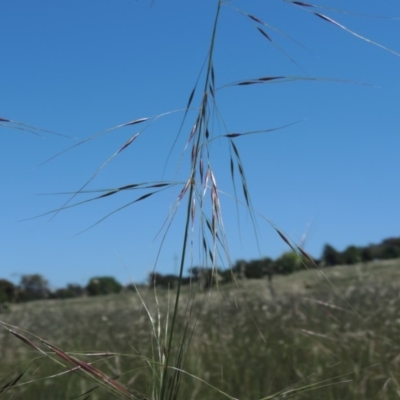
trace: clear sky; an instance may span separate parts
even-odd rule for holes
[[[66,138],[42,132],[40,136],[21,130],[7,128],[7,123],[0,124],[0,182],[0,277],[18,282],[21,274],[41,273],[54,289],[71,282],[85,285],[92,276],[114,275],[120,282],[144,281],[154,265],[164,232],[157,236],[182,186],[178,186],[122,210],[87,231],[75,236],[115,209],[148,192],[130,191],[60,212],[52,219],[48,216],[23,222],[17,222],[63,206],[69,196],[39,194],[77,191],[93,176],[101,165],[135,133],[142,132],[131,145],[102,169],[85,189],[101,189],[142,182],[167,181],[181,182],[188,178],[190,156],[182,154],[200,103],[200,93],[195,96],[189,115],[169,159],[168,155],[184,115],[181,110],[155,121],[108,132],[39,166],[42,162],[83,139],[125,122],[184,108],[207,55],[217,0],[119,1],[100,0],[28,1],[0,1],[0,117],[70,136]],[[350,244],[367,245],[392,236],[400,236],[400,155],[400,57],[364,41],[303,9],[279,0],[259,1],[225,1],[218,29],[214,57],[216,86],[263,76],[292,76],[332,79],[222,88],[216,94],[219,113],[211,122],[213,138],[225,133],[267,129],[302,121],[285,129],[235,139],[243,162],[253,207],[298,243],[307,231],[305,249],[318,258],[325,242],[341,250]],[[214,139],[209,148],[219,189],[231,260],[278,256],[288,248],[262,218],[256,221],[260,250],[256,244],[251,219],[245,208],[239,205],[239,224],[234,200],[223,193],[234,194],[229,171],[229,148],[227,139]],[[400,49],[400,4],[397,0],[367,1],[315,1],[326,8],[313,9],[398,53]],[[182,242],[186,202],[184,198],[159,255],[157,272],[176,273]],[[273,42],[260,35],[257,23],[234,8],[250,13],[279,30],[263,27]],[[389,18],[371,18],[355,14],[363,14]],[[337,12],[329,7],[354,13]],[[195,261],[199,250],[193,251]]]

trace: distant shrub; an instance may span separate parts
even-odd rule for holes
[[[87,286],[86,285],[86,290],[89,296],[105,295],[114,293],[118,293],[122,291],[122,286],[115,278],[106,276],[107,277],[97,277],[91,278]]]
[[[324,247],[321,258],[324,265],[327,267],[338,265],[342,263],[341,253],[337,251],[334,247],[328,244],[327,243]]]
[[[283,254],[275,261],[275,270],[280,274],[286,275],[298,271],[302,269],[302,260],[296,253],[292,252],[287,252]]]
[[[74,284],[68,284],[66,288],[61,288],[51,293],[50,297],[54,299],[66,299],[78,297],[82,296],[85,294],[85,290],[80,285]]]
[[[218,268],[198,267],[190,267],[191,280],[194,284],[196,281],[201,289],[206,289],[212,287],[212,285],[217,283],[221,283],[225,280],[222,274],[221,276],[221,272]]]
[[[258,279],[262,278],[269,273],[267,272],[270,271],[273,265],[273,260],[269,258],[262,258],[264,259],[253,260],[246,264],[244,272],[246,278],[251,279]]]
[[[361,261],[364,262],[368,262],[373,260],[374,258],[374,254],[371,248],[367,247],[363,248],[362,247],[361,254]]]
[[[23,302],[27,301],[43,299],[48,298],[50,294],[50,290],[48,286],[48,282],[42,275],[38,274],[32,274],[30,275],[22,275],[19,286],[18,291],[18,300]]]
[[[386,245],[381,247],[383,248],[379,251],[378,256],[379,259],[390,259],[399,258],[400,256],[400,248],[396,246],[392,245]]]
[[[361,262],[362,258],[362,251],[358,248],[357,247],[352,245],[353,246],[348,246],[342,254],[341,259],[342,257],[342,262],[349,265],[354,264]]]
[[[16,293],[16,289],[15,285],[11,282],[5,279],[0,279],[0,304],[7,303],[14,301]]]
[[[136,288],[135,284],[131,283],[132,284],[128,284],[122,289],[126,292],[136,292],[137,290],[137,286]]]

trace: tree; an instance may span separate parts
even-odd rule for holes
[[[42,299],[49,297],[50,291],[48,286],[48,282],[42,275],[38,274],[34,274],[30,275],[22,275],[19,286],[19,290],[18,299],[21,301],[26,301]]]
[[[364,262],[368,262],[373,260],[374,258],[373,249],[372,251],[371,247],[363,247],[361,251],[361,261]]]
[[[87,293],[91,296],[104,295],[121,292],[123,286],[113,277],[106,276],[104,277],[97,277],[91,278],[86,288]]]
[[[321,257],[323,264],[327,267],[331,266],[340,265],[342,262],[340,253],[332,246],[328,244],[325,244],[322,254],[322,257]]]
[[[386,245],[400,248],[400,238],[388,238],[382,241],[382,245]]]
[[[281,255],[275,262],[275,269],[277,273],[282,274],[289,274],[302,269],[302,260],[296,253],[292,252],[286,252]]]
[[[211,287],[213,283],[220,282],[224,279],[223,278],[220,273],[220,270],[216,268],[198,267],[190,267],[190,273],[192,277],[192,282],[198,282],[201,289],[206,289]]]
[[[246,279],[258,279],[262,278],[265,274],[265,272],[263,268],[263,265],[262,260],[251,260],[251,261],[245,264],[245,271],[244,271]]]
[[[5,279],[0,279],[0,304],[3,303],[8,303],[14,301],[16,293],[16,289],[15,285],[11,282]]]
[[[227,281],[231,281],[233,278],[236,279],[245,279],[246,277],[246,271],[247,263],[245,260],[239,259],[241,260],[236,261],[235,265],[232,267],[232,271],[233,275],[231,273],[231,277],[227,276],[227,272],[223,274],[228,278]]]
[[[68,284],[66,288],[62,288],[58,289],[51,294],[51,298],[60,299],[65,299],[79,297],[83,295],[84,294],[84,290],[80,285],[72,284]]]
[[[127,292],[136,292],[137,290],[137,286],[135,284],[131,283],[129,284],[128,284],[124,287],[124,291]]]
[[[178,276],[171,274],[163,275],[159,273],[153,272],[149,274],[148,282],[149,280],[149,287],[153,288],[156,287],[161,287],[165,289],[173,289],[178,280]]]
[[[353,245],[351,245],[346,248],[341,257],[344,264],[350,264],[348,265],[359,263],[362,259],[362,254],[360,249]]]
[[[381,247],[378,257],[382,259],[392,259],[400,257],[400,247],[395,246],[391,245],[385,245]]]
[[[150,288],[154,288],[163,281],[163,275],[159,273],[153,272],[152,271],[149,275],[148,280],[149,286]]]

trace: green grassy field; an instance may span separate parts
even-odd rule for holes
[[[272,299],[266,280],[243,281],[235,285],[213,288],[211,292],[193,294],[186,287],[179,312],[179,331],[191,335],[190,345],[183,350],[185,372],[180,383],[184,399],[222,399],[227,397],[208,385],[215,387],[237,399],[259,399],[266,398],[287,399],[400,399],[400,261],[388,261],[366,265],[337,267],[323,270],[324,276],[317,271],[304,271],[285,277],[274,277],[276,298]],[[12,306],[11,312],[0,316],[2,320],[37,335],[78,358],[92,363],[110,376],[127,385],[138,398],[151,398],[158,349],[154,338],[165,330],[173,293],[159,289],[156,294],[143,289],[143,299],[154,321],[152,325],[137,293],[62,301],[41,301]],[[113,398],[112,394],[80,370],[59,375],[70,367],[59,365],[3,329],[0,341],[0,387],[20,373],[25,372],[17,387],[0,394],[0,398],[15,399],[73,399],[95,387],[92,392],[79,398],[102,399]]]

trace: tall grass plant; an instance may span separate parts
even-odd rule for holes
[[[388,399],[400,392],[394,366],[398,361],[394,354],[396,328],[380,321],[378,313],[369,313],[367,320],[360,316],[375,295],[377,302],[389,301],[392,318],[397,318],[398,289],[387,287],[383,296],[382,289],[362,287],[343,293],[337,289],[333,278],[320,271],[328,288],[315,301],[290,295],[274,300],[250,293],[242,282],[237,282],[228,289],[218,287],[217,282],[211,290],[201,291],[194,285],[189,289],[181,287],[185,268],[193,264],[193,253],[198,254],[202,266],[215,268],[219,262],[231,267],[227,233],[225,232],[221,197],[227,194],[219,187],[220,176],[229,176],[232,184],[232,198],[239,212],[244,207],[255,227],[258,218],[270,225],[288,246],[304,260],[304,267],[316,267],[306,252],[254,208],[238,141],[250,135],[272,132],[293,124],[243,132],[229,132],[220,113],[218,95],[224,89],[298,81],[318,81],[322,79],[305,76],[256,76],[218,86],[216,76],[224,71],[216,71],[214,62],[221,15],[228,7],[248,20],[266,41],[286,54],[268,32],[272,29],[263,18],[234,7],[233,2],[218,0],[215,4],[215,11],[206,60],[194,86],[188,93],[185,109],[172,111],[184,113],[179,135],[189,123],[190,129],[178,168],[188,165],[184,181],[169,180],[139,182],[101,191],[88,199],[79,201],[78,196],[88,194],[87,187],[109,162],[134,144],[148,126],[172,112],[151,117],[141,117],[114,127],[77,143],[69,150],[111,131],[134,126],[139,128],[61,207],[43,215],[56,215],[66,209],[129,191],[142,191],[132,201],[108,214],[97,223],[128,206],[143,202],[165,190],[178,191],[160,234],[163,243],[178,212],[184,215],[177,287],[166,292],[137,289],[137,296],[107,297],[95,303],[86,299],[49,303],[32,302],[24,309],[20,306],[4,323],[3,340],[10,345],[3,347],[3,360],[11,359],[21,361],[26,357],[26,349],[33,351],[16,374],[8,374],[4,370],[1,395],[19,398],[43,398],[43,392],[59,398],[122,398],[155,400],[209,398],[248,399],[292,398],[301,399],[368,399],[371,392]],[[301,9],[359,39],[379,47],[398,56],[396,52],[353,31],[325,14],[325,8],[298,1],[285,1],[290,5]],[[211,145],[217,140],[225,142],[229,165],[222,174],[214,168],[214,158],[218,156]],[[35,128],[2,117],[1,125],[38,132]],[[382,329],[372,330],[368,327],[379,325]],[[15,343],[15,338],[19,339],[24,347]],[[61,324],[67,333],[58,331]],[[328,332],[320,328],[329,325]]]

